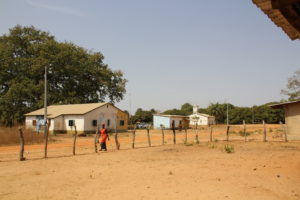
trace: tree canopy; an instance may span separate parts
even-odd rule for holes
[[[244,119],[248,123],[260,123],[264,120],[267,123],[275,123],[284,122],[284,109],[274,109],[270,107],[271,104],[275,104],[279,102],[272,102],[258,106],[248,107],[241,107],[235,106],[229,103],[228,105],[229,123],[232,124],[242,124]],[[219,124],[223,124],[227,123],[227,103],[220,103],[212,103],[206,108],[200,108],[197,112],[215,116],[216,122]],[[180,115],[184,115],[188,116],[188,115],[192,114],[192,104],[186,103],[181,106],[181,109],[173,109],[167,110],[162,114]]]
[[[23,27],[19,25],[9,30],[8,34],[0,36],[0,121],[7,125],[11,125],[15,122],[23,122],[25,113],[42,107],[44,95],[44,73],[45,65],[48,69],[48,104],[60,104],[83,103],[102,102],[107,99],[112,103],[118,102],[123,99],[126,90],[125,88],[126,82],[121,71],[113,71],[107,65],[103,63],[104,56],[99,52],[91,52],[70,42],[58,42],[50,33],[39,30],[32,26],[28,27]]]
[[[281,91],[284,94],[288,96],[290,101],[295,100],[299,100],[300,98],[300,70],[297,70],[294,74],[293,76],[288,79],[287,87],[286,89]]]
[[[134,124],[138,122],[152,123],[153,121],[153,114],[157,113],[155,112],[157,111],[153,109],[149,110],[143,110],[142,108],[138,108],[135,113],[135,115],[131,116],[130,119],[130,123],[133,124]]]

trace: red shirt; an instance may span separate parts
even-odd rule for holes
[[[108,137],[108,133],[106,128],[102,129],[100,131],[101,138],[100,142],[103,143],[105,143]]]

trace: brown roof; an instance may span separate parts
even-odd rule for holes
[[[298,101],[294,101],[282,103],[271,105],[269,106],[276,109],[281,108],[282,108],[287,105],[298,103],[300,103],[300,100],[296,100]]]
[[[300,31],[297,30],[286,18],[282,13],[280,9],[274,9],[272,5],[272,0],[252,0],[254,4],[262,10],[278,27],[282,28],[282,29],[292,40],[299,39],[300,39]]]
[[[59,105],[52,105],[47,107],[47,113],[49,118],[53,118],[57,117],[61,115],[80,115],[85,114],[95,109],[103,106],[110,103],[89,103],[87,104],[79,104]],[[44,108],[41,108],[41,109],[25,114],[25,116],[31,116],[44,115]]]

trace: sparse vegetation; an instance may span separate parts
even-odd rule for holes
[[[228,153],[234,153],[235,152],[234,147],[233,145],[226,144],[224,147],[225,152]]]
[[[19,144],[19,131],[17,126],[11,128],[5,127],[0,127],[0,145],[12,145]],[[34,130],[30,129],[24,130],[23,128],[25,144],[42,143],[43,141],[43,137],[44,137],[43,133],[36,133]]]

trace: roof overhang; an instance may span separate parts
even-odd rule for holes
[[[300,100],[296,100],[298,101],[294,101],[282,103],[278,104],[270,105],[271,108],[278,109],[284,108],[284,107],[289,105],[294,104],[300,103]]]
[[[262,10],[269,18],[289,36],[289,38],[293,40],[300,39],[300,0],[252,0],[254,4]]]

